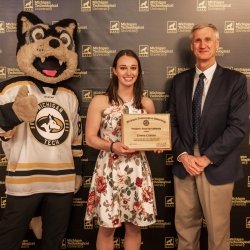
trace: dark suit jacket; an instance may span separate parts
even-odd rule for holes
[[[208,166],[205,170],[206,177],[210,183],[216,185],[223,184],[235,181],[243,176],[243,172],[240,157],[239,146],[248,130],[249,124],[248,118],[249,114],[249,108],[246,77],[242,73],[222,67],[218,65],[216,69],[207,94],[202,112],[199,136],[199,146],[201,155],[206,155],[213,163]],[[188,174],[180,162],[177,161],[177,156],[184,152],[193,154],[192,119],[192,91],[195,72],[194,68],[176,75],[173,79],[173,83],[170,95],[169,110],[171,117],[172,136],[174,160],[173,174],[180,178],[185,178]]]

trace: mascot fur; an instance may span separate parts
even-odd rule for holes
[[[59,249],[66,232],[69,220],[73,196],[82,184],[82,132],[81,119],[79,113],[79,104],[76,94],[69,88],[70,80],[77,68],[78,59],[76,51],[77,27],[76,21],[72,19],[64,19],[52,25],[46,24],[35,15],[29,12],[20,12],[17,18],[17,63],[24,76],[16,77],[0,84],[0,135],[3,149],[8,159],[5,183],[6,187],[7,201],[5,210],[0,222],[0,243],[1,249],[18,249],[29,225],[31,218],[35,216],[38,209],[42,220],[42,249],[50,250]]]

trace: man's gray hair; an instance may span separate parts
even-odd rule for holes
[[[189,37],[192,42],[193,38],[193,35],[195,31],[201,29],[209,27],[210,28],[214,31],[216,37],[219,41],[219,32],[216,26],[212,24],[208,23],[200,23],[202,24],[198,24],[194,25],[192,29]]]

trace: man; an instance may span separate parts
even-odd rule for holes
[[[198,250],[203,214],[207,223],[208,237],[208,250],[230,250],[229,240],[230,236],[230,212],[232,205],[232,195],[235,181],[243,176],[243,172],[240,159],[239,147],[248,129],[248,122],[249,108],[246,77],[241,73],[222,67],[216,63],[216,51],[219,46],[219,34],[217,28],[211,24],[198,24],[193,27],[190,37],[192,50],[196,59],[196,67],[176,75],[173,80],[169,106],[169,111],[171,115],[173,140],[173,150],[175,161],[173,168],[175,191],[176,208],[175,223],[179,241],[177,250]],[[195,85],[203,86],[199,91],[202,95],[199,100]],[[199,80],[200,72],[204,76]]]

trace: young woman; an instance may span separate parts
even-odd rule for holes
[[[143,96],[143,84],[141,64],[137,55],[133,51],[125,49],[119,52],[116,56],[113,63],[113,73],[111,81],[105,95],[99,95],[94,97],[89,106],[87,114],[86,127],[86,142],[89,146],[100,150],[96,163],[94,171],[88,199],[85,220],[91,220],[96,216],[99,224],[99,228],[96,245],[98,250],[109,250],[114,249],[113,240],[115,229],[125,223],[125,229],[124,250],[136,250],[140,249],[141,241],[141,234],[140,227],[149,225],[155,223],[156,210],[154,190],[153,185],[150,168],[144,152],[132,150],[121,142],[121,117],[123,113],[141,114],[144,113],[155,113],[155,106],[150,98]]]

